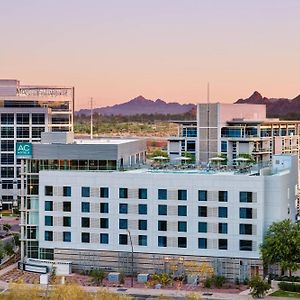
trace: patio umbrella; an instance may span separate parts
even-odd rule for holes
[[[168,158],[163,156],[156,156],[151,159],[158,160],[168,160]]]
[[[181,162],[184,161],[185,163],[190,160],[191,160],[191,158],[183,156],[179,156],[179,157],[174,158],[174,160],[181,161]]]
[[[243,157],[239,157],[233,160],[236,160],[234,161],[241,162],[246,162],[251,160],[248,158]]]
[[[209,161],[224,161],[227,159],[220,157],[214,157],[209,159],[211,160]]]

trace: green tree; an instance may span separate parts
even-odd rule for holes
[[[13,236],[14,242],[16,246],[20,246],[20,235],[18,233],[14,233]]]
[[[292,222],[293,221],[287,219],[282,221],[274,223],[269,227],[265,236],[263,243],[260,248],[263,261],[265,265],[277,264],[278,262],[283,274],[287,269],[289,272],[290,277],[293,271],[297,270],[297,264],[300,260],[300,224]]]
[[[102,283],[106,276],[106,274],[103,270],[95,269],[91,271],[89,275],[93,278],[94,283],[96,283],[98,285],[102,285]]]
[[[253,277],[249,280],[250,293],[253,298],[263,298],[268,290],[270,289],[270,285],[259,276],[258,275]]]
[[[0,262],[1,262],[5,255],[5,251],[4,248],[3,243],[4,242],[0,241]]]
[[[9,242],[5,244],[4,249],[5,253],[9,256],[13,255],[14,253],[14,251],[13,244]]]

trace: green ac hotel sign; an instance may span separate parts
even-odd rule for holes
[[[16,145],[16,158],[21,159],[32,158],[32,145],[31,143],[23,142],[17,142]]]

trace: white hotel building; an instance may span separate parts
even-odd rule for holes
[[[296,215],[295,204],[298,178],[297,155],[273,155],[272,166],[265,168],[253,168],[245,170],[179,169],[166,168],[154,169],[145,167],[145,141],[130,139],[88,140],[83,141],[73,140],[70,134],[56,134],[44,133],[41,144],[33,144],[33,157],[27,160],[26,173],[27,190],[22,214],[23,224],[24,256],[29,257],[71,261],[73,270],[97,268],[130,272],[130,259],[131,251],[128,230],[132,238],[134,253],[134,272],[146,273],[165,270],[169,259],[174,257],[189,261],[208,261],[212,263],[216,271],[232,280],[238,277],[242,279],[249,277],[251,273],[262,272],[259,249],[265,231],[271,223],[288,218],[294,220]]]
[[[69,131],[73,131],[74,93],[74,87],[51,86],[21,85],[18,80],[12,80],[0,79],[0,146],[1,151],[0,166],[1,170],[0,179],[0,209],[6,209],[17,208],[20,200],[20,160],[15,157],[15,148],[17,142],[39,142],[41,138],[41,132]]]

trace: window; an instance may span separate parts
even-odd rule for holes
[[[158,247],[167,247],[167,237],[165,236],[158,236]]]
[[[178,232],[187,232],[187,222],[185,221],[178,221]]]
[[[81,227],[85,228],[89,228],[90,226],[90,218],[86,217],[82,217],[81,220]]]
[[[84,243],[90,243],[90,233],[86,232],[82,232],[81,235],[81,242]]]
[[[53,196],[53,186],[45,186],[45,196]]]
[[[41,138],[41,133],[45,131],[45,128],[43,127],[32,127],[32,138]]]
[[[71,217],[67,216],[64,216],[63,219],[63,226],[66,227],[71,227]]]
[[[227,250],[228,246],[228,242],[227,239],[219,239],[218,242],[218,249],[221,250]]]
[[[198,193],[198,201],[207,201],[207,191],[205,190],[199,190]]]
[[[158,221],[158,231],[167,231],[167,221]]]
[[[147,220],[138,220],[138,230],[147,230]]]
[[[178,248],[187,248],[187,238],[185,237],[178,237]]]
[[[32,114],[32,124],[34,125],[45,124],[45,118],[44,114]]]
[[[1,177],[4,178],[14,178],[14,167],[1,167]]]
[[[201,233],[207,233],[207,222],[198,222],[198,232]]]
[[[138,213],[143,215],[147,214],[147,205],[145,204],[139,204],[138,207]]]
[[[53,241],[53,231],[45,231],[45,235],[44,238],[45,236],[45,241]]]
[[[100,213],[109,213],[109,204],[107,203],[100,203]]]
[[[71,186],[64,186],[63,189],[63,196],[66,197],[71,197]]]
[[[109,242],[109,237],[108,233],[100,233],[100,243],[103,244],[108,244]]]
[[[100,198],[109,198],[109,188],[107,187],[100,187]]]
[[[71,202],[67,201],[69,202],[64,201],[63,204],[63,211],[66,212],[71,212]]]
[[[147,199],[147,189],[145,188],[140,188],[138,191],[138,195],[139,199]]]
[[[167,200],[167,189],[158,189],[158,199],[161,200]]]
[[[107,229],[109,228],[109,219],[107,218],[100,218],[100,228]]]
[[[127,245],[128,243],[128,235],[126,234],[119,234],[119,244],[122,245]]]
[[[45,201],[45,211],[53,211],[53,201]]]
[[[240,240],[240,251],[252,251],[252,240]]]
[[[1,152],[10,151],[14,151],[14,141],[12,140],[1,140]]]
[[[226,223],[219,223],[218,226],[218,230],[219,234],[227,234],[228,232],[228,224]]]
[[[218,201],[221,202],[228,202],[228,192],[226,191],[219,191],[218,194]]]
[[[81,190],[81,196],[84,197],[90,197],[90,187],[82,187]]]
[[[45,226],[53,226],[53,216],[45,216]]]
[[[1,164],[4,165],[9,165],[14,164],[14,154],[12,153],[2,153],[1,156]]]
[[[178,216],[187,216],[187,206],[180,206],[182,205],[178,206]]]
[[[199,206],[198,209],[198,216],[201,217],[207,217],[207,207],[205,206]]]
[[[128,212],[128,204],[122,203],[120,203],[119,206],[119,213],[122,214],[127,214]]]
[[[178,190],[178,200],[187,200],[187,190]]]
[[[3,125],[14,124],[14,114],[10,113],[4,113],[2,114],[1,115],[1,124]]]
[[[251,203],[252,201],[252,192],[242,192],[244,191],[240,192],[240,202],[242,202]]]
[[[252,235],[252,224],[240,224],[239,227],[239,233],[242,235]]]
[[[240,218],[247,219],[252,219],[253,214],[252,213],[252,208],[240,208]]]
[[[29,124],[29,114],[27,113],[21,113],[17,114],[17,124]]]
[[[219,218],[227,218],[228,216],[228,211],[227,207],[219,207],[218,210],[218,214]]]
[[[147,236],[145,235],[138,235],[138,242],[139,246],[147,246]]]
[[[1,130],[1,138],[14,138],[14,127],[2,127]]]
[[[158,205],[158,215],[167,215],[167,205]]]
[[[71,232],[63,232],[63,242],[71,242]]]
[[[126,219],[119,219],[119,229],[128,229],[128,220]]]
[[[90,211],[90,203],[88,202],[82,202],[81,205],[81,212],[85,213],[89,213]]]
[[[119,188],[119,198],[124,199],[124,198],[128,198],[128,189],[126,188]]]
[[[201,249],[207,249],[207,238],[198,238],[198,248]]]
[[[27,127],[17,127],[17,138],[29,138],[29,128]]]

